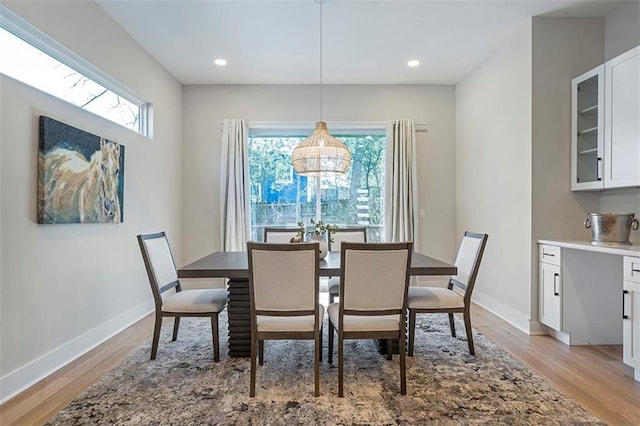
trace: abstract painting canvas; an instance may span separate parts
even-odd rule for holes
[[[38,202],[38,223],[45,224],[78,223],[123,223],[124,147],[117,143],[73,127],[45,116],[40,116],[39,129]]]

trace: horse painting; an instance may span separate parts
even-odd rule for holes
[[[41,117],[39,164],[39,202],[38,223],[119,223],[123,220],[122,207],[124,147],[119,144],[74,128],[46,117]]]

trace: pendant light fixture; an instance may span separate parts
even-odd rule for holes
[[[339,140],[330,135],[328,131],[326,122],[322,121],[322,93],[323,79],[322,20],[323,16],[322,11],[323,0],[316,0],[320,5],[320,121],[316,122],[315,129],[311,135],[300,142],[294,149],[292,155],[292,162],[297,174],[305,176],[318,176],[325,174],[345,173],[350,163],[351,159],[349,149]]]

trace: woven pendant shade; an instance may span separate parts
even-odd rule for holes
[[[301,141],[294,149],[292,155],[292,163],[297,173],[304,176],[319,176],[324,173],[345,173],[350,163],[351,159],[349,149],[339,140],[330,135],[328,131],[326,122],[318,121],[314,132],[307,138]]]

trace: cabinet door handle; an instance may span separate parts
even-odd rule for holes
[[[558,286],[557,284],[559,276],[559,274],[558,273],[554,273],[554,296],[559,296]]]
[[[555,257],[555,254],[551,253],[543,252],[543,256],[546,256]]]
[[[597,181],[601,181],[602,180],[601,173],[601,169],[602,159],[603,158],[599,157],[597,159]]]
[[[625,312],[625,295],[626,295],[630,292],[627,290],[623,290],[622,295],[622,319],[627,320],[625,319],[629,319],[629,317]]]

